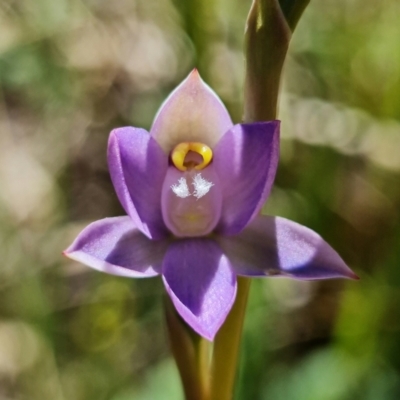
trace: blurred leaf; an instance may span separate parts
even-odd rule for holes
[[[172,359],[168,359],[161,362],[149,370],[149,374],[145,377],[143,386],[138,389],[137,388],[125,390],[112,397],[111,400],[132,400],[136,399],[141,400],[164,400],[168,399],[179,400],[183,399],[183,395],[180,383],[178,379],[174,363]]]
[[[276,370],[274,378],[269,384],[265,391],[265,398],[292,400],[337,400],[345,398],[357,386],[358,380],[362,374],[364,365],[346,354],[339,351],[333,348],[320,351],[314,353],[298,365],[294,365],[291,370],[284,368]]]

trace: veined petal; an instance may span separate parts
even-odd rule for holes
[[[206,144],[211,147],[215,145],[223,134],[233,125],[230,117],[225,107],[219,98],[215,93],[201,78],[197,70],[193,70],[189,75],[170,95],[163,104],[157,114],[153,123],[150,132],[167,154],[178,144],[182,142],[201,142]]]
[[[307,280],[334,278],[342,278],[359,279],[344,262],[335,250],[315,232],[308,228],[285,218],[265,216],[258,216],[246,229],[237,236],[229,237],[218,237],[218,242],[230,261],[235,272],[240,275],[251,276],[261,276],[278,275]]]
[[[163,258],[168,246],[168,240],[154,241],[150,240],[137,229],[129,216],[102,219],[90,224],[80,233],[68,249],[64,251],[64,255],[89,266],[97,270],[110,274],[129,277],[151,277],[159,274]]]
[[[222,184],[223,202],[221,220],[217,228],[222,234],[233,235],[239,233],[259,212],[270,192],[275,177],[279,155],[279,121],[271,121],[249,124],[242,124],[236,125],[225,134],[214,149],[214,168]]]
[[[165,257],[162,269],[164,284],[178,312],[182,317],[194,330],[207,339],[212,340],[232,307],[236,294],[236,276],[232,271],[228,260],[222,253],[217,243],[209,239],[188,239],[175,242],[170,246]]]
[[[161,215],[161,193],[163,181],[168,167],[168,158],[155,140],[143,129],[128,127],[113,129],[110,135],[108,147],[108,161],[110,173],[117,195],[124,209],[134,222],[135,226],[151,239],[158,239],[168,234]]]

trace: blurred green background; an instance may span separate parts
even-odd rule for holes
[[[251,0],[115,0],[0,0],[0,400],[182,400],[182,394],[176,369],[168,351],[161,302],[163,288],[159,279],[132,280],[104,275],[62,257],[61,252],[87,223],[102,217],[124,214],[111,185],[106,163],[106,145],[110,129],[128,124],[148,128],[161,102],[195,65],[224,101],[237,123],[241,117],[244,68],[242,52],[244,24]],[[264,212],[291,218],[319,232],[361,277],[360,281],[299,282],[285,279],[257,280],[253,282],[246,322],[236,400],[387,400],[400,398],[400,3],[396,0],[311,0],[292,41],[284,72],[279,116],[282,121],[282,152],[276,185]]]

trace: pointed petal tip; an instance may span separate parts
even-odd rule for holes
[[[202,337],[211,342],[213,342],[218,331],[218,330],[215,332],[210,333],[208,332],[206,333],[198,332]]]
[[[219,324],[215,324],[212,326],[205,324],[200,321],[191,313],[187,311],[187,309],[180,300],[176,298],[176,296],[172,290],[167,286],[166,281],[163,275],[163,280],[165,284],[167,293],[171,299],[174,306],[176,310],[181,317],[190,328],[194,331],[200,336],[211,342],[214,342],[215,337],[223,323],[225,319],[222,320]]]
[[[360,280],[360,277],[351,270],[348,267],[348,270],[339,272],[338,270],[337,273],[333,275],[319,278],[319,277],[316,279],[344,279],[356,281]]]
[[[62,256],[67,258],[74,259],[71,256],[74,252],[73,248],[72,250],[73,244],[70,245],[72,246],[70,246],[66,249],[61,252]]]
[[[361,278],[356,274],[352,271],[351,270],[349,274],[346,278],[357,281],[359,281]]]
[[[196,85],[203,85],[209,89],[214,93],[214,92],[209,86],[203,79],[197,67],[196,67],[192,69],[192,70],[183,81],[182,83],[184,83]]]
[[[192,76],[197,78],[201,78],[199,72],[197,68],[195,67],[196,68],[192,68],[194,69],[190,72],[189,77]]]
[[[223,322],[219,325],[215,327],[212,328],[212,330],[206,329],[202,326],[197,324],[192,324],[190,321],[189,323],[186,319],[186,323],[199,335],[205,339],[211,342],[212,342],[216,339],[215,338],[223,323]]]
[[[201,77],[201,76],[197,68],[193,68],[193,69],[186,77],[181,83],[179,86],[184,87],[187,85],[189,86],[194,85],[194,87],[199,88],[199,85],[207,85]]]
[[[181,84],[183,86],[188,85],[192,90],[194,89],[199,90],[203,90],[205,89],[211,91],[218,99],[220,101],[219,97],[218,97],[214,91],[203,79],[198,69],[197,68],[193,68],[193,69],[187,76],[183,81]]]
[[[345,279],[347,279],[356,281],[360,280],[360,278],[357,274],[353,272],[353,270],[348,267],[346,263],[342,260],[341,259],[342,263],[341,268],[340,268],[335,272],[337,273],[330,278]]]

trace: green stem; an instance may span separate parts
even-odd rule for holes
[[[198,335],[199,340],[197,350],[197,358],[198,372],[199,380],[203,389],[203,400],[209,400],[210,386],[210,378],[209,373],[211,348],[212,344],[207,340],[199,336]]]
[[[209,367],[210,347],[211,343],[194,332],[181,318],[177,313],[169,297],[165,296],[164,306],[168,333],[171,350],[176,362],[182,382],[186,400],[209,400]]]
[[[238,289],[235,303],[223,326],[222,326],[215,339],[214,346],[214,350],[211,367],[211,391],[210,400],[232,400],[237,368],[237,363],[239,352],[242,331],[251,279],[238,276]]]

